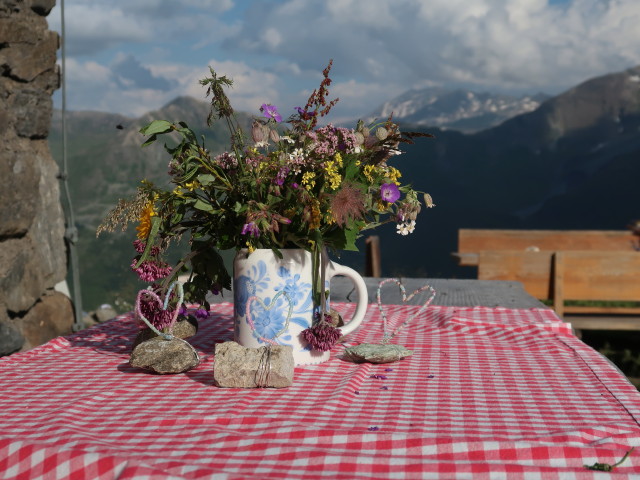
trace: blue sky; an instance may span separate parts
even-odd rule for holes
[[[256,113],[262,103],[274,103],[285,113],[302,104],[320,81],[322,68],[333,58],[331,95],[341,98],[333,112],[337,119],[365,116],[380,104],[408,90],[428,86],[463,87],[478,91],[518,93],[558,93],[584,80],[640,64],[640,0],[108,0],[65,0],[67,99],[68,109],[110,111],[133,117],[158,108],[181,94],[203,99],[205,91],[197,82],[207,74],[209,66],[235,80],[230,95],[236,109]],[[50,28],[60,32],[60,0],[48,18]],[[60,107],[60,92],[54,95],[55,106]]]

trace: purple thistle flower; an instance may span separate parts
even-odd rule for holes
[[[380,193],[382,200],[387,201],[385,202],[393,203],[399,199],[401,194],[400,193],[398,186],[393,183],[387,183],[382,185],[380,189]]]
[[[140,310],[146,319],[158,329],[161,330],[171,325],[173,319],[174,311],[170,310],[165,310],[151,297],[145,294],[140,301]]]
[[[277,122],[281,122],[282,121],[282,117],[281,116],[278,112],[276,106],[269,104],[262,104],[261,108],[260,106],[260,111],[262,112],[264,117],[268,118],[273,119]]]
[[[250,235],[254,237],[259,237],[260,235],[260,231],[257,225],[253,221],[248,223],[244,224],[241,232],[242,235]]]
[[[198,319],[204,319],[208,318],[209,314],[209,313],[206,309],[202,308],[198,308],[195,312],[195,317]]]
[[[172,273],[172,268],[166,263],[154,260],[150,260],[144,261],[137,269],[136,266],[138,259],[134,258],[132,262],[131,267],[136,273],[141,280],[147,283],[151,283],[168,276]]]
[[[334,327],[323,321],[316,325],[301,332],[302,338],[314,349],[322,351],[328,351],[333,347],[340,337],[341,333],[340,329]]]

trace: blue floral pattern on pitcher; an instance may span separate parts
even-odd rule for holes
[[[300,282],[300,274],[291,275],[289,268],[281,267],[278,270],[278,275],[285,281],[275,288],[276,292],[285,292],[293,305],[293,314],[299,316],[294,316],[289,320],[305,328],[311,327],[308,315],[312,310],[313,305],[312,300],[312,289],[310,283]]]
[[[265,343],[265,339],[273,339],[284,345],[289,344],[292,336],[287,332],[282,332],[290,314],[289,322],[294,323],[304,328],[310,327],[311,313],[313,309],[312,292],[311,284],[301,280],[300,274],[292,274],[290,270],[282,266],[278,268],[277,273],[282,281],[274,288],[276,295],[272,300],[270,297],[262,298],[260,294],[269,288],[270,278],[267,272],[267,266],[264,261],[258,261],[250,270],[249,275],[241,275],[236,278],[234,284],[234,307],[236,311],[236,316],[246,316],[248,312],[253,322],[253,336],[261,343]],[[248,300],[255,296],[257,300],[250,304],[250,313],[246,309]],[[235,327],[237,334],[239,327],[237,323]],[[245,322],[249,322],[249,318],[245,318]]]
[[[287,296],[282,294],[277,296],[272,300],[268,297],[262,302],[257,300],[250,305],[250,314],[254,324],[253,336],[261,343],[265,343],[265,339],[277,340],[279,344],[288,345],[292,337],[286,329],[287,323],[287,318],[290,313],[290,301]]]
[[[270,279],[267,273],[267,268],[264,261],[260,261],[251,267],[251,276],[241,275],[234,280],[234,307],[237,315],[244,316],[246,313],[246,304],[249,298],[260,293],[269,286]]]

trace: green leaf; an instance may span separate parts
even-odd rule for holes
[[[162,134],[167,133],[171,131],[173,127],[172,123],[165,120],[155,120],[140,129],[140,133],[147,135],[151,135]]]
[[[196,209],[210,213],[214,211],[213,207],[208,203],[200,199],[197,199],[193,206]]]
[[[354,179],[359,170],[359,167],[353,162],[351,163],[348,163],[346,167],[344,176],[344,180],[348,181]]]
[[[345,237],[345,243],[344,250],[353,251],[359,251],[355,243],[359,235],[359,228],[354,228],[352,229],[348,229],[344,231]]]
[[[153,143],[157,140],[157,136],[155,135],[151,135],[141,146],[141,147],[145,147],[150,145]]]
[[[202,174],[197,177],[198,182],[203,186],[207,186],[215,182],[216,178],[214,175],[208,174]]]

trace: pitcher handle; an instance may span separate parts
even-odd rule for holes
[[[355,312],[350,320],[340,327],[341,333],[346,335],[354,331],[363,321],[368,305],[368,294],[367,287],[362,277],[352,268],[338,264],[331,261],[329,263],[330,268],[328,273],[330,278],[336,275],[342,275],[351,279],[354,284],[358,296],[358,300]]]

